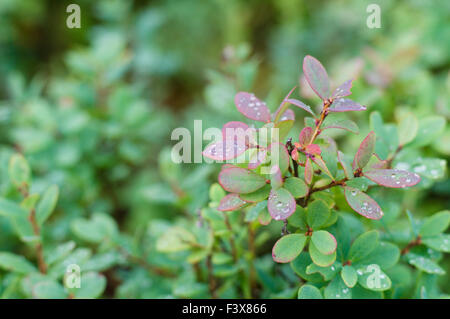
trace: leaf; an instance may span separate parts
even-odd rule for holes
[[[450,210],[446,210],[437,213],[427,218],[419,230],[419,234],[423,237],[434,236],[440,234],[448,228],[450,221]]]
[[[352,297],[352,291],[345,284],[340,276],[335,276],[334,278],[325,289],[324,291],[324,295],[326,299],[351,299]]]
[[[311,184],[314,172],[313,169],[311,161],[309,157],[306,160],[305,166],[305,170],[304,174],[305,178],[305,181],[308,185]]]
[[[298,299],[323,299],[322,294],[321,296],[320,290],[316,287],[308,284],[304,284],[299,288],[298,295]]]
[[[392,283],[390,279],[380,268],[378,264],[373,264],[357,270],[358,275],[358,283],[363,287],[370,290],[375,291],[383,291],[387,290],[391,288]]]
[[[266,185],[259,189],[251,193],[244,194],[240,194],[239,197],[243,200],[247,202],[254,203],[267,199],[271,190],[271,185],[267,184]]]
[[[394,266],[398,261],[400,257],[400,249],[396,245],[386,242],[380,242],[375,249],[371,251],[368,255],[363,258],[365,264],[377,264],[383,269],[388,269]]]
[[[302,129],[299,135],[299,141],[300,145],[304,146],[309,144],[313,135],[313,129],[310,127],[306,127]]]
[[[335,252],[337,247],[337,243],[336,240],[333,235],[328,232],[323,230],[318,230],[320,231],[314,231],[311,237],[312,242],[319,252],[325,255],[329,255]]]
[[[357,237],[351,246],[349,252],[349,259],[354,263],[364,259],[366,257],[377,247],[379,235],[377,231],[373,230],[372,231],[366,232]]]
[[[348,187],[344,187],[344,194],[348,204],[354,210],[359,214],[367,218],[377,220],[382,218],[383,213],[379,205],[370,197],[366,194],[355,188]]]
[[[267,183],[264,177],[244,168],[235,167],[231,167],[222,170],[219,174],[218,180],[220,184],[226,191],[234,193],[250,193],[255,191],[262,187]]]
[[[326,164],[323,160],[318,154],[311,159],[319,166],[319,168],[333,180],[334,180],[334,178],[333,176],[326,165]],[[306,171],[306,166],[305,169]]]
[[[221,184],[215,183],[213,184],[212,184],[209,190],[209,197],[212,202],[220,202],[220,201],[226,194],[225,192],[220,185]]]
[[[349,159],[348,162],[345,156],[340,150],[339,152],[338,150],[337,155],[338,160],[342,167],[345,175],[348,178],[354,177],[353,176],[352,168]]]
[[[282,174],[286,172],[288,169],[290,162],[290,157],[285,145],[280,143],[272,143],[269,147],[268,149],[270,153],[271,165],[278,165]]]
[[[409,253],[405,256],[408,260],[409,264],[410,264],[423,271],[429,274],[444,275],[445,271],[440,266],[430,259],[413,253]]]
[[[357,111],[362,111],[366,110],[366,107],[350,99],[343,98],[339,98],[335,100],[334,100],[332,104],[328,109],[329,112],[338,112]]]
[[[263,162],[265,162],[267,155],[267,150],[263,148],[260,148],[256,153],[256,155],[251,157],[248,165],[248,169],[255,169],[260,166]]]
[[[418,174],[409,172],[404,170],[392,169],[377,169],[364,172],[364,176],[376,183],[385,187],[398,188],[410,187],[415,185],[419,183],[421,179]]]
[[[101,213],[94,213],[91,219],[87,219],[79,218],[72,221],[71,225],[71,229],[74,234],[78,237],[86,241],[94,243],[99,243],[108,238],[113,238],[116,234],[118,230],[116,225],[114,219],[108,215]]]
[[[272,189],[269,196],[268,203],[268,210],[273,219],[278,220],[285,220],[295,212],[296,207],[296,203],[294,197],[287,190],[283,188],[277,189]]]
[[[191,248],[193,243],[196,244],[196,238],[192,233],[185,229],[181,227],[176,226],[170,228],[159,237],[156,243],[156,247],[157,251],[164,252],[168,253],[181,251],[186,250]]]
[[[344,266],[341,272],[341,275],[342,279],[347,287],[352,288],[356,285],[358,278],[358,276],[356,270],[351,266],[348,265]]]
[[[335,276],[339,271],[342,265],[338,262],[334,262],[331,266],[327,267],[321,267],[313,263],[312,263],[307,267],[306,268],[306,273],[309,274],[319,273],[323,278],[323,280],[328,281],[329,281],[335,277]]]
[[[32,272],[36,272],[37,270],[27,259],[22,256],[7,252],[0,252],[0,268],[9,271],[23,274],[27,274]]]
[[[296,106],[300,108],[301,108],[309,113],[315,117],[317,116],[315,114],[309,106],[302,102],[296,99],[289,99],[285,101]]]
[[[274,165],[271,169],[271,183],[272,189],[277,189],[283,186],[283,180],[282,175],[280,169],[278,165]]]
[[[259,216],[261,211],[262,211],[267,208],[267,202],[268,201],[264,200],[260,202],[250,208],[246,214],[245,218],[245,222],[250,222],[256,220]]]
[[[294,120],[286,120],[276,123],[275,128],[279,130],[279,139],[280,141],[285,139],[288,134],[293,126],[294,122]],[[292,110],[287,110],[290,111]]]
[[[67,294],[64,289],[62,285],[52,280],[47,280],[39,282],[37,284],[33,286],[32,290],[32,294],[34,298],[45,299],[63,299],[67,298]]]
[[[292,109],[287,109],[280,118],[280,121],[285,121],[290,120],[295,121],[295,115],[294,111],[290,110]]]
[[[448,234],[438,234],[438,235],[422,239],[422,243],[435,250],[445,252],[450,252],[450,235]]]
[[[415,138],[409,145],[411,147],[421,147],[433,142],[436,138],[440,136],[444,129],[446,124],[445,118],[440,116],[429,116],[420,120],[418,129],[417,134]]]
[[[309,251],[312,261],[317,265],[322,267],[326,267],[330,266],[335,262],[336,258],[336,251],[332,253],[327,255],[320,252],[318,248],[315,246],[313,242],[310,242],[309,247]]]
[[[373,154],[375,146],[375,141],[376,139],[375,134],[372,130],[362,142],[359,147],[354,159],[354,167],[352,168],[359,168],[361,169],[365,167],[368,163]]]
[[[47,189],[39,203],[36,209],[36,218],[39,225],[42,225],[48,218],[54,210],[55,207],[58,199],[59,194],[59,190],[58,186],[54,185],[52,185]]]
[[[322,130],[333,128],[343,129],[353,133],[358,134],[359,133],[359,129],[356,123],[350,120],[339,120],[329,123],[328,122]]]
[[[321,153],[321,149],[319,145],[315,144],[310,144],[305,147],[305,152],[312,155],[320,155]]]
[[[103,293],[106,287],[106,278],[101,274],[94,272],[90,272],[81,274],[81,283],[80,288],[74,288],[71,290],[74,294],[76,298],[88,299],[100,297]]]
[[[29,213],[27,213],[29,212],[17,204],[9,200],[2,198],[0,198],[0,215],[13,218],[18,216],[27,217]]]
[[[31,179],[31,171],[29,166],[26,160],[22,154],[17,153],[12,155],[10,159],[8,169],[9,177],[14,185],[18,187],[29,184]]]
[[[307,55],[303,61],[303,71],[306,79],[310,86],[314,91],[322,100],[327,100],[330,96],[330,85],[327,73],[325,69],[319,61],[315,58],[311,56]]]
[[[222,211],[232,211],[236,210],[240,208],[246,204],[246,202],[241,199],[238,194],[232,193],[227,195],[220,201],[219,207],[218,205],[217,210]]]
[[[221,161],[233,159],[239,156],[245,152],[249,148],[245,144],[241,139],[232,140],[220,141],[214,142],[208,145],[202,153],[205,157]]]
[[[350,95],[351,95],[351,91],[352,85],[353,80],[347,80],[341,85],[337,88],[335,89],[332,95],[332,98],[337,98],[344,97]]]
[[[273,260],[279,263],[288,263],[294,259],[300,254],[303,249],[306,242],[306,236],[302,234],[289,234],[280,238],[275,244],[273,248],[272,253]]]
[[[248,128],[249,130],[249,126],[245,123],[238,121],[231,121],[223,125],[222,130],[222,139],[225,140],[230,140],[234,139],[239,138],[239,133],[243,131],[244,133]]]
[[[307,213],[307,222],[310,227],[314,230],[315,230],[322,226],[328,219],[330,215],[330,210],[323,200],[314,200],[309,206],[308,204]]]
[[[289,177],[285,179],[284,184],[284,188],[288,190],[293,196],[295,198],[301,198],[307,195],[308,191],[308,187],[303,180],[297,177]]]
[[[417,118],[413,113],[409,112],[407,113],[402,115],[402,118],[398,126],[399,144],[400,145],[405,145],[412,141],[416,137],[418,130],[418,122]]]
[[[270,112],[265,103],[261,101],[252,94],[245,92],[238,92],[235,97],[235,104],[239,112],[240,112],[245,116],[250,119],[267,123],[270,122]]]
[[[269,224],[271,222],[272,218],[267,209],[263,209],[260,213],[258,217],[258,222],[259,220],[260,224],[265,226]]]

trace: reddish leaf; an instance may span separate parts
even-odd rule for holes
[[[263,148],[260,148],[255,156],[250,159],[250,163],[248,164],[248,168],[251,169],[255,169],[265,161],[267,154],[267,150]]]
[[[289,99],[285,101],[289,103],[290,103],[296,106],[301,108],[311,114],[315,117],[316,116],[309,106],[300,101],[296,99]]]
[[[243,141],[237,140],[230,140],[226,141],[222,141],[214,142],[208,145],[205,149],[202,154],[206,157],[216,160],[229,160],[235,158],[245,152],[248,148]]]
[[[280,169],[278,165],[276,165],[271,168],[271,185],[273,189],[277,189],[283,186],[283,180],[282,175]]]
[[[312,163],[309,157],[306,160],[305,167],[305,171],[304,175],[305,177],[305,181],[307,184],[311,184],[314,171],[313,173],[313,170]]]
[[[287,103],[290,96],[293,92],[297,86],[296,86],[292,88],[283,100],[277,110],[272,116],[272,119],[275,120],[279,114],[279,113],[283,111],[285,103]]]
[[[264,177],[244,168],[234,167],[230,167],[222,170],[219,174],[218,180],[222,187],[227,191],[240,194],[245,193],[250,193],[262,187],[267,183]]]
[[[293,110],[289,109],[287,109],[280,118],[280,121],[293,120],[295,120],[295,114]]]
[[[294,161],[298,161],[298,152],[296,148],[294,148],[291,153],[291,156]]]
[[[337,88],[335,90],[332,95],[333,98],[337,98],[344,97],[350,95],[351,95],[352,81],[354,80],[348,80],[345,82]]]
[[[382,218],[383,214],[381,209],[377,203],[369,196],[358,189],[346,186],[345,185],[344,190],[345,197],[350,207],[354,210],[359,214],[367,218],[377,220]]]
[[[236,132],[237,133],[241,133],[243,130],[244,132],[250,127],[245,123],[237,121],[232,121],[225,124],[224,125],[222,129],[222,139],[225,140],[229,140],[237,136]]]
[[[299,135],[299,143],[303,146],[309,144],[313,134],[313,129],[310,127],[306,127],[304,128],[303,128]]]
[[[372,130],[362,142],[359,147],[354,159],[353,168],[364,168],[368,163],[373,154],[375,146],[376,137],[374,132]]]
[[[234,193],[230,193],[221,199],[219,206],[218,205],[217,210],[222,211],[232,211],[236,210],[240,208],[246,204],[246,202],[239,198],[239,195]]]
[[[315,144],[310,144],[305,147],[305,151],[310,154],[316,155],[320,155],[321,154],[321,150],[319,145]]]
[[[304,74],[310,86],[319,97],[323,100],[330,98],[330,86],[328,76],[326,70],[318,60],[311,56],[307,55],[304,59],[303,64],[303,68]]]
[[[268,201],[268,208],[269,212],[273,219],[278,220],[284,220],[291,216],[295,211],[296,207],[296,203],[294,197],[287,190],[283,188],[277,189],[272,189],[269,196]]]
[[[394,188],[401,188],[413,186],[419,183],[421,179],[419,175],[417,174],[402,170],[394,169],[377,169],[364,172],[364,176],[376,183],[383,186]]]
[[[265,103],[261,101],[252,94],[245,92],[238,92],[235,97],[235,104],[240,112],[245,116],[253,120],[264,122],[270,122],[270,112]]]
[[[338,112],[357,111],[361,111],[366,110],[366,107],[352,100],[344,98],[339,98],[335,100],[334,101],[328,111],[333,112]]]

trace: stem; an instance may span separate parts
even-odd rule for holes
[[[391,158],[388,159],[386,165],[387,163],[387,168],[391,168],[392,164],[393,161],[400,151],[402,150],[403,146],[401,145],[399,145],[394,153],[391,157]]]
[[[402,255],[404,255],[408,253],[412,248],[421,244],[422,244],[421,236],[420,235],[415,239],[413,240],[409,243],[408,243],[406,247],[402,249],[401,254]]]
[[[176,275],[171,272],[167,270],[150,264],[144,259],[140,257],[133,255],[129,253],[123,248],[119,246],[117,246],[117,248],[122,255],[131,262],[139,265],[146,269],[150,272],[164,277],[176,277]]]
[[[323,191],[332,188],[332,187],[345,185],[345,182],[349,180],[346,177],[340,180],[334,181],[333,181],[330,183],[321,187],[313,188],[310,189],[308,193],[303,200],[303,202],[301,206],[304,207],[306,206],[309,200],[311,195],[316,192],[321,191]]]
[[[209,289],[211,296],[213,299],[217,299],[216,288],[216,282],[213,273],[213,267],[211,254],[207,256],[206,262],[208,273],[208,281]]]
[[[323,108],[321,112],[319,121],[317,123],[309,144],[309,145],[312,144],[320,133],[320,128],[323,123],[323,122],[328,114],[327,110],[331,104],[334,102],[331,100],[325,100],[323,104]]]
[[[249,261],[250,265],[249,270],[249,283],[250,299],[254,298],[254,292],[256,288],[256,272],[254,267],[255,251],[254,239],[255,235],[251,222],[248,225],[248,231],[249,235],[248,237],[248,241],[250,256]]]
[[[36,213],[35,209],[31,209],[29,217],[29,220],[32,226],[35,236],[39,237],[39,241],[36,245],[36,251],[39,271],[43,274],[47,274],[47,266],[45,262],[43,251],[43,247],[41,242],[40,233],[40,229],[36,219]]]
[[[237,252],[237,251],[234,239],[233,232],[229,219],[227,214],[224,214],[225,218],[225,223],[227,228],[231,233],[230,237],[230,241],[231,251],[234,263],[235,261],[236,263],[238,259]]]

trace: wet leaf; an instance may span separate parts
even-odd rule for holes
[[[352,288],[356,285],[358,278],[358,276],[356,270],[351,266],[347,265],[343,267],[341,273],[342,280],[343,280],[347,287]]]
[[[280,169],[278,165],[276,165],[271,168],[271,185],[273,189],[277,189],[283,186],[283,180],[282,175]]]
[[[299,289],[298,294],[298,299],[323,299],[323,298],[320,291],[317,287],[307,284],[303,284]]]
[[[450,252],[450,234],[439,234],[434,236],[425,238],[426,239],[422,239],[422,242],[429,247],[435,250],[443,252]]]
[[[310,227],[314,230],[315,230],[321,227],[328,219],[330,215],[330,210],[324,201],[318,199],[314,201],[307,207],[307,222]]]
[[[354,168],[359,168],[361,169],[365,167],[368,163],[373,154],[375,146],[376,136],[375,138],[375,134],[372,130],[362,142],[359,147],[354,159]]]
[[[217,210],[222,211],[232,211],[236,210],[240,208],[246,204],[246,202],[241,199],[240,198],[238,194],[232,193],[231,193],[222,198],[218,207],[217,206]]]
[[[344,187],[344,191],[345,197],[349,206],[359,214],[367,218],[377,220],[382,218],[383,213],[379,205],[370,197],[366,194],[362,192],[358,189],[349,187]]]
[[[336,252],[327,255],[320,252],[318,248],[315,246],[313,242],[310,242],[309,247],[309,251],[312,261],[317,265],[322,267],[326,267],[330,266],[335,262],[336,258]]]
[[[273,143],[269,146],[268,150],[270,153],[271,162],[272,166],[274,165],[278,165],[282,174],[287,171],[290,163],[290,157],[285,145],[280,143]]]
[[[328,232],[323,230],[318,230],[320,231],[314,231],[311,237],[311,240],[314,245],[319,251],[321,253],[325,255],[329,255],[335,252],[336,250],[337,244],[336,240],[334,236]]]
[[[450,221],[450,210],[444,210],[433,215],[427,218],[420,228],[419,233],[422,237],[434,236],[439,234],[443,232],[448,228]]]
[[[316,117],[315,113],[311,110],[310,106],[309,106],[302,102],[296,99],[288,99],[286,101],[300,108],[301,108],[309,113],[315,117]]]
[[[250,119],[267,123],[270,121],[270,112],[265,103],[261,101],[257,98],[253,94],[245,92],[238,92],[235,97],[235,104],[238,110],[245,116]]]
[[[364,176],[376,183],[385,187],[398,188],[410,187],[415,185],[419,183],[421,179],[418,174],[402,170],[394,169],[377,169],[364,172]]]
[[[362,111],[366,110],[366,107],[350,99],[344,98],[337,98],[328,109],[329,112],[338,112],[357,111]]]
[[[313,133],[313,129],[310,127],[307,127],[303,128],[299,135],[299,141],[300,145],[305,146],[303,145],[308,145],[311,140]]]
[[[335,89],[332,95],[333,98],[337,98],[344,97],[350,95],[351,95],[351,91],[352,85],[353,80],[347,80],[341,85],[337,88]]]
[[[306,79],[310,86],[319,97],[323,100],[330,98],[330,85],[327,73],[325,69],[319,61],[315,58],[311,56],[307,55],[303,61],[303,71]]]
[[[273,219],[278,220],[285,220],[295,212],[296,207],[296,203],[294,197],[287,190],[283,188],[277,189],[272,189],[269,196],[268,203],[268,208],[269,212]]]
[[[358,262],[365,259],[371,252],[375,250],[378,244],[379,233],[373,229],[372,231],[366,232],[360,235],[355,239],[350,248],[348,256],[353,263]]]
[[[409,263],[410,264],[425,272],[429,274],[443,275],[445,274],[445,270],[443,269],[436,263],[432,260],[428,258],[412,253],[407,253],[406,257]]]
[[[297,257],[302,251],[306,241],[306,236],[302,234],[290,234],[282,237],[276,242],[272,250],[272,256],[274,260],[279,263],[287,263],[291,261]]]
[[[244,153],[248,148],[242,140],[226,140],[214,142],[208,145],[202,153],[204,156],[212,159],[221,161],[228,160],[235,158]]]
[[[255,155],[251,157],[248,166],[249,169],[255,169],[261,165],[265,160],[267,156],[267,150],[263,148],[260,148],[255,154]]]
[[[391,288],[392,283],[390,279],[380,268],[378,264],[372,264],[357,270],[358,275],[358,283],[363,287],[370,290],[375,291],[383,291],[387,290]]]
[[[271,189],[271,185],[267,184],[266,185],[257,190],[253,192],[244,194],[240,194],[239,197],[243,200],[247,202],[254,203],[259,202],[268,198]]]
[[[218,180],[221,185],[226,191],[234,193],[244,194],[253,192],[262,187],[267,183],[264,177],[244,168],[232,167],[221,170],[219,174]]]

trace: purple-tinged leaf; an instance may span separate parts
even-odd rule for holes
[[[206,157],[216,160],[224,161],[225,160],[229,160],[237,157],[245,152],[248,148],[243,141],[239,140],[228,140],[226,141],[220,141],[214,142],[208,145],[202,153]]]
[[[236,133],[244,131],[245,132],[249,127],[247,124],[239,121],[231,121],[223,125],[222,132],[222,139],[225,140],[229,140],[235,137],[236,137]]]
[[[327,100],[330,96],[330,85],[327,73],[325,69],[319,61],[315,58],[311,56],[307,55],[303,61],[303,68],[304,74],[310,86],[314,91],[322,100]]]
[[[221,166],[221,170],[223,170],[229,168],[238,168],[238,166],[228,163],[226,163]]]
[[[312,163],[309,157],[306,159],[305,166],[305,171],[304,173],[305,181],[308,185],[311,184],[313,176],[313,172],[314,174]]]
[[[291,261],[297,257],[302,251],[305,245],[307,237],[303,234],[289,234],[282,237],[277,241],[273,247],[272,252],[272,256],[274,261],[280,263],[287,263]]]
[[[415,173],[409,172],[404,170],[392,169],[377,169],[364,172],[364,176],[376,183],[383,186],[387,187],[396,188],[401,188],[413,186],[419,183],[421,179],[419,175]]]
[[[334,180],[334,178],[326,165],[326,164],[320,156],[317,155],[312,158],[312,159],[319,167],[319,168],[333,180]]]
[[[280,143],[273,143],[268,147],[268,151],[270,152],[272,166],[277,164],[280,168],[282,174],[283,173],[288,169],[290,162],[290,157],[285,145]]]
[[[299,135],[299,141],[300,145],[304,146],[309,144],[313,135],[313,129],[310,127],[307,127],[303,128]]]
[[[382,218],[383,213],[379,205],[373,199],[363,192],[356,188],[345,186],[344,191],[345,197],[349,206],[359,214],[367,218],[377,220]]]
[[[276,122],[280,121],[277,118],[281,116],[280,112],[284,112],[285,108],[286,109],[285,105],[290,96],[297,87],[298,86],[296,86],[292,88],[283,100],[278,108],[274,114],[272,114],[272,119],[275,123],[275,120],[277,120]]]
[[[289,99],[285,101],[289,103],[290,103],[296,106],[301,108],[309,113],[315,117],[317,116],[315,114],[309,106],[302,102],[296,99]]]
[[[338,112],[357,111],[361,111],[366,110],[366,107],[352,100],[344,98],[339,98],[334,100],[331,106],[328,110],[330,112]]]
[[[380,158],[378,156],[375,152],[374,154],[377,158],[379,161],[371,166],[372,169],[387,169],[389,166],[389,161],[387,160],[383,160]]]
[[[235,104],[238,110],[245,116],[250,119],[267,123],[270,122],[270,112],[265,103],[261,101],[252,94],[245,92],[238,92],[235,97]]]
[[[219,173],[218,180],[221,186],[227,191],[234,193],[244,194],[253,192],[264,186],[267,183],[264,177],[244,168],[234,167],[230,168],[224,169]]]
[[[249,169],[255,169],[261,165],[265,160],[267,156],[267,150],[263,148],[260,148],[257,152],[255,156],[251,158],[249,163],[248,166]]]
[[[361,169],[365,167],[368,163],[373,154],[375,146],[376,137],[374,132],[372,130],[362,142],[359,147],[354,159],[353,166],[354,169],[359,168]]]
[[[319,145],[315,144],[310,144],[305,147],[305,152],[309,154],[318,155],[322,154],[321,153],[321,149]]]
[[[356,123],[350,120],[339,120],[328,124],[326,124],[326,125],[322,130],[333,128],[343,129],[353,133],[357,134],[360,132]]]
[[[295,211],[296,207],[296,203],[294,197],[287,190],[283,188],[277,189],[272,189],[269,196],[268,201],[268,210],[273,219],[277,220],[285,220],[292,215]]]
[[[234,193],[230,193],[221,199],[219,206],[218,205],[217,210],[222,211],[232,211],[236,210],[240,208],[246,204],[246,202],[239,198],[239,195]]]
[[[277,189],[283,186],[283,180],[282,175],[280,169],[278,165],[276,165],[271,168],[271,183],[272,189]]]
[[[351,95],[352,81],[354,80],[348,80],[345,82],[337,88],[335,90],[332,95],[333,98],[339,98]]]
[[[352,170],[352,166],[351,168],[350,163],[345,160],[345,158],[344,154],[340,151],[339,152],[338,150],[337,155],[338,160],[342,167],[346,178],[350,178],[353,177]]]
[[[295,114],[293,110],[289,109],[287,109],[280,118],[280,121],[295,120]]]

